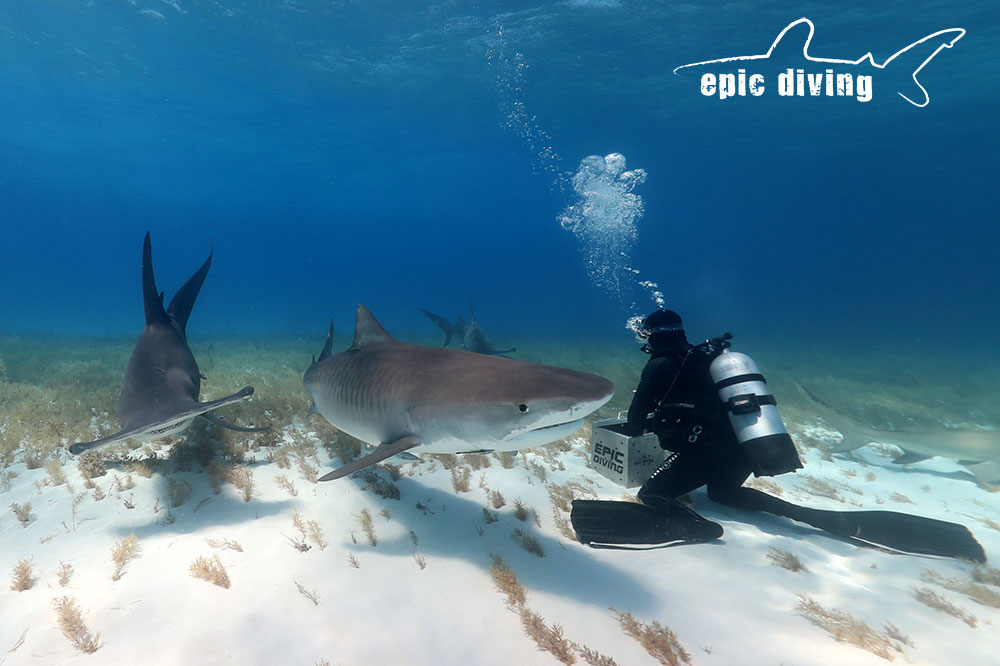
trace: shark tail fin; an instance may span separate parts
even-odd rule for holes
[[[443,347],[447,347],[450,342],[453,335],[455,326],[443,318],[439,316],[421,308],[416,308],[434,322],[437,326],[441,328],[445,335],[445,339],[442,345]]]
[[[186,329],[186,325],[195,302],[209,270],[214,252],[214,245],[208,257],[201,267],[194,273],[176,293],[167,308],[167,312],[179,325],[182,331]]]
[[[167,314],[163,306],[163,294],[157,291],[152,261],[151,238],[148,230],[144,238],[141,269],[142,277],[142,285],[145,320],[146,325],[167,321]]]
[[[474,324],[476,321],[476,317],[471,299],[471,294],[467,292],[467,298],[469,305],[471,316],[471,320]]]
[[[965,35],[966,30],[959,28],[940,30],[905,47],[886,60],[883,66],[887,72],[895,73],[894,88],[899,95],[915,106],[924,107],[929,103],[929,95],[917,78],[918,73],[943,49],[950,48]]]

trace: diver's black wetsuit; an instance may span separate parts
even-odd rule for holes
[[[754,469],[736,438],[709,372],[709,367],[718,352],[707,352],[703,346],[695,347],[685,342],[674,346],[655,349],[643,370],[628,413],[627,433],[633,436],[641,434],[649,428],[659,436],[661,447],[672,452],[638,491],[638,497],[644,504],[669,513],[676,513],[680,508],[675,498],[706,485],[709,498],[718,503],[749,511],[762,511],[799,520],[837,534],[850,535],[856,531],[851,514],[812,509],[792,504],[752,488],[741,487]],[[647,417],[649,413],[655,413],[651,425]]]
[[[665,543],[672,541],[700,542],[720,537],[723,529],[679,502],[676,498],[704,485],[711,500],[740,510],[765,512],[803,522],[861,545],[876,545],[900,551],[965,558],[981,563],[987,561],[983,548],[963,525],[888,511],[833,511],[801,507],[742,484],[755,469],[733,431],[727,413],[710,376],[709,365],[722,348],[713,344],[720,337],[695,348],[686,342],[677,313],[659,311],[660,322],[648,327],[652,314],[642,326],[655,332],[659,326],[675,324],[658,337],[650,335],[645,349],[653,354],[643,371],[628,413],[626,433],[635,437],[649,429],[658,435],[662,447],[672,452],[639,490],[638,499],[664,516],[659,522],[642,519],[643,530],[666,531],[650,541],[634,540],[636,525],[628,522],[622,529],[624,536],[608,526],[605,508],[578,508],[575,501],[573,513],[574,527],[584,526],[591,531],[585,538],[610,544]],[[801,464],[793,448],[776,453],[787,458],[768,461],[773,475],[796,470]],[[636,519],[633,510],[620,513],[627,521]],[[652,424],[646,417],[654,412]]]
[[[739,488],[751,473],[752,467],[741,450],[723,409],[723,405],[709,374],[709,366],[714,356],[697,347],[686,344],[654,351],[643,371],[628,413],[628,435],[639,435],[650,425],[646,415],[656,411],[660,403],[678,407],[662,409],[654,416],[651,429],[658,435],[662,447],[672,452],[639,490],[638,497],[645,503],[655,506],[706,485],[710,498],[724,504],[732,503],[734,490]]]

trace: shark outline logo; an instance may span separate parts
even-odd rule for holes
[[[924,102],[920,104],[897,90],[898,95],[913,105],[922,108],[929,104],[930,96],[917,78],[918,73],[944,48],[952,48],[967,32],[962,28],[952,28],[940,30],[924,37],[906,46],[889,57],[881,64],[876,63],[870,51],[857,60],[822,58],[810,56],[808,51],[815,32],[815,26],[810,19],[803,17],[788,24],[778,35],[766,53],[757,55],[739,56],[702,61],[680,66],[672,70],[676,76],[683,69],[721,63],[744,61],[766,60],[770,58],[774,50],[788,32],[800,24],[807,25],[809,31],[802,48],[802,55],[807,61],[828,64],[860,65],[867,61],[872,67],[883,71],[893,60],[912,49],[945,34],[955,33],[951,40],[945,40],[924,59],[914,70],[911,76],[912,80],[924,95]]]

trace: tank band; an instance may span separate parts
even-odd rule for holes
[[[726,378],[720,381],[715,384],[717,391],[735,384],[754,381],[759,381],[766,384],[766,381],[763,375],[758,373],[750,373]]]
[[[777,403],[773,395],[768,394],[759,396],[753,393],[733,396],[724,403],[724,409],[735,415],[739,415],[759,412],[761,405],[776,405]]]

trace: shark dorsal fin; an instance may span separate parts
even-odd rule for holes
[[[151,324],[165,322],[168,318],[163,306],[163,295],[156,288],[152,259],[150,234],[148,230],[144,238],[141,271],[145,322],[147,326]]]
[[[318,359],[314,358],[313,363],[321,361],[331,356],[334,333],[334,328],[333,319],[331,318],[328,334]]]
[[[353,342],[352,349],[358,349],[366,346],[383,343],[394,342],[394,338],[383,328],[368,309],[363,305],[359,303],[357,309],[355,333]]]
[[[812,22],[807,19],[800,19],[788,25],[778,36],[772,44],[768,52],[769,59],[773,62],[781,64],[790,63],[799,63],[808,53],[809,43],[815,31]]]
[[[209,270],[214,252],[214,243],[208,257],[201,267],[195,272],[175,294],[166,311],[179,325],[182,331],[186,331],[186,325],[196,299]]]

